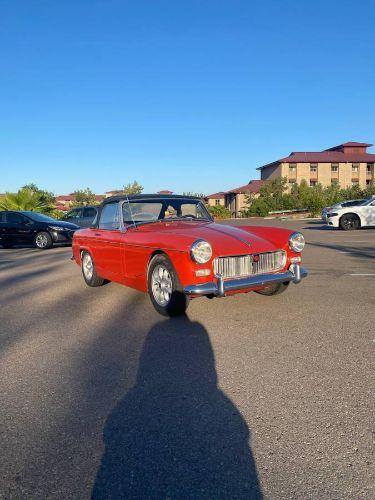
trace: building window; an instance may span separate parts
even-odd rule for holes
[[[290,163],[289,166],[289,175],[292,176],[296,176],[296,174],[297,164],[293,163]]]
[[[367,167],[366,170],[368,174],[371,174],[374,168],[374,163],[367,163]]]
[[[359,164],[357,163],[353,163],[352,166],[352,173],[358,173],[359,171]]]
[[[296,184],[296,180],[294,179],[289,179],[288,182],[290,184]]]
[[[215,204],[216,206],[220,205],[220,199],[215,199]]]
[[[339,164],[335,163],[332,163],[331,166],[331,172],[336,172],[334,173],[338,172],[339,168]]]
[[[353,186],[358,186],[359,185],[359,181],[357,180],[352,180],[352,186],[355,187]]]
[[[317,185],[317,181],[315,180],[310,180],[310,186],[313,187]]]
[[[366,185],[368,186],[372,184],[372,180],[370,179],[366,179]]]
[[[331,185],[334,186],[339,186],[339,183],[337,179],[332,179],[331,181]]]
[[[310,166],[310,173],[313,174],[317,175],[318,167],[319,166],[315,163],[311,163]]]

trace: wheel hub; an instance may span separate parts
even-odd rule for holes
[[[48,242],[47,236],[43,234],[38,234],[36,238],[36,242],[37,246],[43,248],[46,246],[47,246]]]
[[[92,278],[93,274],[93,263],[90,255],[89,254],[85,254],[83,258],[82,266],[83,272],[86,278],[89,280]]]
[[[152,276],[152,293],[155,300],[160,306],[166,306],[169,302],[171,298],[173,285],[171,276],[168,270],[162,265],[157,265],[153,271]]]

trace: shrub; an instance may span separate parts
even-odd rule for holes
[[[223,219],[230,218],[231,215],[230,210],[222,205],[216,205],[214,206],[209,206],[208,209],[210,213],[210,214],[216,218]]]

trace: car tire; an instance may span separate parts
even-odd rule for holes
[[[43,250],[51,248],[53,245],[53,241],[51,235],[47,232],[39,232],[35,235],[34,240],[34,246],[39,249]]]
[[[158,254],[152,258],[149,265],[147,278],[148,286],[148,292],[152,303],[157,312],[162,315],[170,317],[184,315],[189,304],[190,300],[184,293],[177,274],[169,258],[165,255]]]
[[[341,229],[344,230],[355,230],[360,228],[360,221],[359,217],[355,214],[344,214],[340,219],[339,224]]]
[[[269,296],[277,295],[282,293],[288,288],[289,284],[289,282],[285,282],[287,283],[279,283],[270,285],[262,289],[258,290],[253,290],[257,293],[262,295]]]
[[[94,262],[90,253],[84,250],[81,255],[81,268],[83,277],[86,284],[91,287],[96,287],[104,285],[106,282],[106,280],[97,275]]]

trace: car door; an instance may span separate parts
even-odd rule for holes
[[[4,212],[0,212],[0,245],[1,243],[1,242],[6,240],[6,233],[7,229],[6,224],[6,213]]]
[[[85,207],[83,210],[83,215],[82,217],[80,226],[86,228],[91,226],[97,214],[97,209],[93,207]]]
[[[6,230],[7,236],[11,241],[15,242],[24,243],[28,243],[33,240],[34,232],[34,224],[32,220],[20,213],[16,212],[6,212]]]
[[[122,243],[124,234],[120,229],[119,202],[112,202],[103,206],[97,228],[92,229],[93,233],[94,243],[92,251],[94,263],[98,274],[102,277],[115,281],[120,281],[124,274],[123,249]]]
[[[361,207],[361,221],[362,225],[371,226],[375,226],[375,199],[373,202]]]

